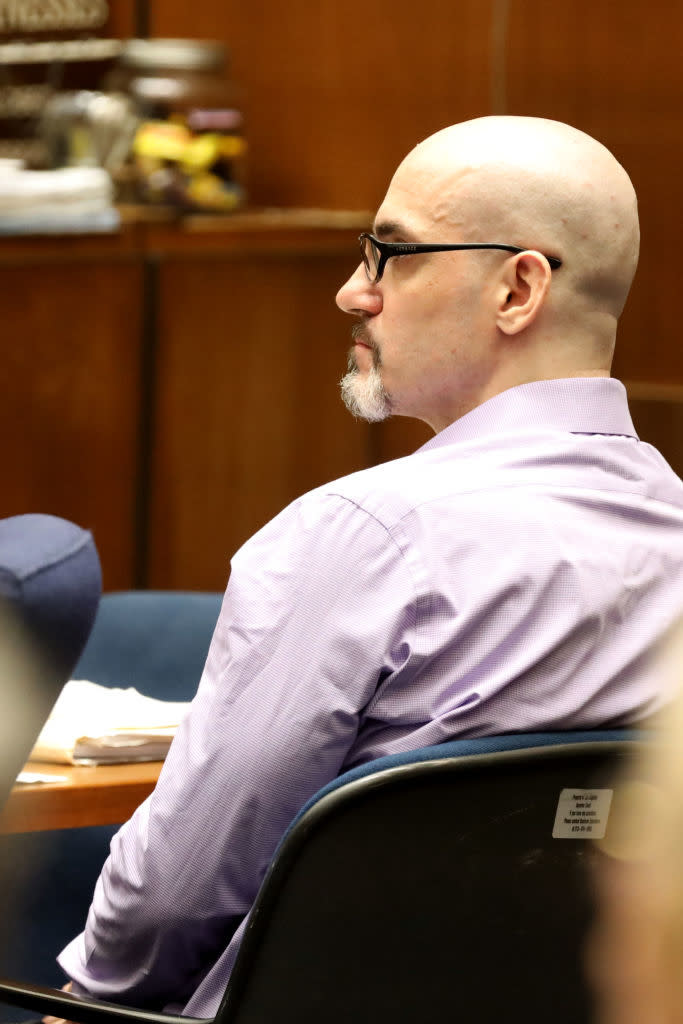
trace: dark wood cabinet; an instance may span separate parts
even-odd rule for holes
[[[0,247],[0,287],[2,295],[3,363],[0,433],[3,438],[3,465],[0,510],[1,516],[40,511],[63,516],[93,530],[104,567],[105,585],[111,589],[129,586],[135,575],[139,472],[139,449],[143,270],[140,260],[116,239],[105,245],[72,245],[68,242],[22,243],[4,241]]]
[[[333,238],[330,231],[301,228],[292,241],[290,229],[261,232],[246,241],[239,231],[213,236],[213,251],[185,249],[172,237],[158,243],[158,337],[156,353],[156,384],[151,451],[148,583],[158,587],[220,588],[226,583],[229,557],[243,541],[301,492],[369,463],[368,427],[352,420],[341,404],[337,383],[345,367],[351,321],[335,308],[334,296],[354,259],[357,230],[340,229]]]

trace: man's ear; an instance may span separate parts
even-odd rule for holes
[[[519,333],[532,323],[542,308],[549,290],[552,273],[548,260],[538,251],[530,250],[519,254],[505,262],[504,273],[499,285],[499,302],[496,318],[496,324],[503,333],[510,335]]]

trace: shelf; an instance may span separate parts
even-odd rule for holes
[[[356,242],[357,235],[368,227],[373,219],[369,211],[264,208],[243,211],[228,215],[191,215],[175,222],[165,221],[158,216],[145,222],[145,244],[147,250],[170,257],[188,254],[217,254],[254,252],[339,252]]]
[[[228,215],[195,215],[178,218],[176,210],[160,207],[120,206],[121,229],[107,234],[4,236],[0,242],[0,264],[13,264],[110,258],[127,259],[149,254],[172,256],[250,252],[339,252],[355,243],[358,233],[369,228],[373,215],[369,211],[267,208],[247,210]]]

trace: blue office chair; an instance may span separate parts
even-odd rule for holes
[[[126,591],[103,595],[94,627],[74,673],[74,677],[88,679],[106,686],[133,686],[147,696],[174,701],[190,701],[196,692],[220,610],[223,595],[218,593],[167,591]]]
[[[49,515],[31,514],[0,519],[0,693],[3,699],[0,720],[0,807],[5,801],[63,685],[71,675],[92,627],[101,593],[101,568],[92,535],[72,522]],[[0,916],[0,953],[15,947],[15,921],[23,908],[22,900],[31,889],[27,859],[9,861],[0,854],[0,884],[3,890],[3,912]]]
[[[591,1010],[582,970],[583,941],[592,916],[591,839],[609,827],[608,798],[640,735],[618,731],[507,736],[454,742],[377,760],[349,772],[322,789],[300,812],[279,846],[250,915],[230,982],[215,1020],[221,1024],[383,1024],[409,1024],[440,1019],[460,1019],[476,1024],[548,1024],[589,1024]],[[86,1024],[186,1024],[193,1019],[127,1008],[2,979],[0,1000]]]
[[[2,670],[1,690],[4,710],[0,724],[0,807],[5,802],[16,775],[22,767],[52,706],[80,656],[93,624],[101,593],[101,572],[98,554],[91,534],[73,523],[51,515],[26,514],[0,520],[0,655]]]
[[[85,649],[71,674],[73,678],[84,678],[109,686],[133,686],[147,696],[176,701],[191,700],[196,691],[220,609],[222,595],[217,593],[130,591],[104,594]],[[62,985],[64,978],[55,958],[62,948],[82,929],[100,870],[109,853],[109,845],[118,825],[0,836],[0,870],[17,872],[22,864],[24,877],[22,914],[12,925],[12,941],[0,950],[0,971],[49,985]],[[0,1008],[0,1021],[18,1021],[32,1016]]]

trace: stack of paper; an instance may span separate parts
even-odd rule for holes
[[[0,161],[0,235],[48,233],[112,232],[120,226],[119,214],[112,204],[113,186],[111,177],[104,169],[95,167],[75,167],[41,171],[27,170],[13,162]]]
[[[169,702],[146,697],[133,688],[108,688],[86,680],[71,680],[64,687],[31,753],[31,760],[65,763],[115,763],[164,759],[176,730],[190,702]]]

